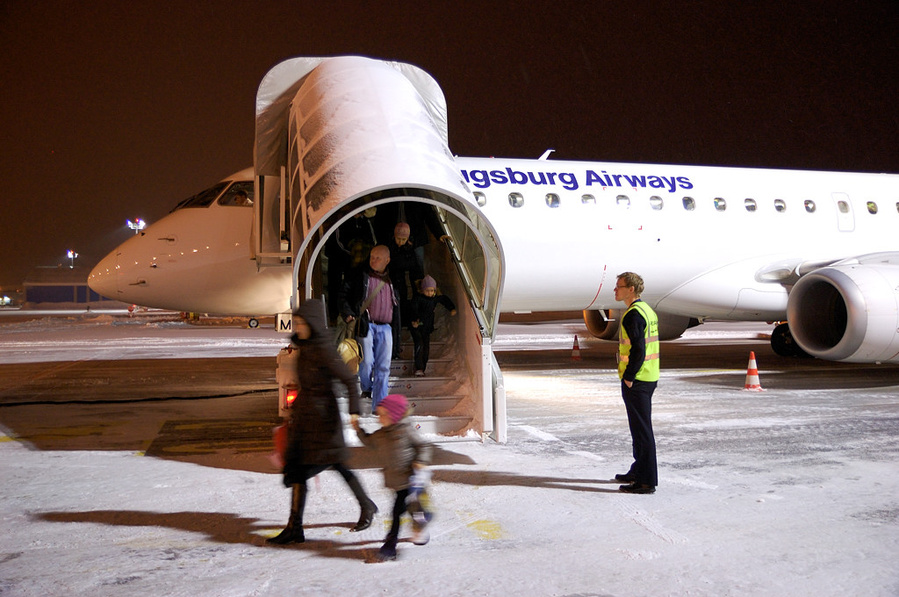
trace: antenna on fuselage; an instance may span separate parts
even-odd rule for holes
[[[550,154],[554,152],[556,150],[552,149],[548,149],[540,156],[539,161],[545,161],[549,159]]]

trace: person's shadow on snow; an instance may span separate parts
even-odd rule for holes
[[[613,489],[595,486],[597,484],[613,484],[618,485],[622,483],[614,479],[589,479],[524,475],[516,473],[495,471],[448,469],[434,469],[432,473],[432,481],[478,486],[519,486],[533,488],[558,489],[600,493],[620,494],[617,487]]]
[[[281,525],[262,525],[259,519],[242,517],[234,514],[203,512],[153,512],[129,510],[97,510],[78,512],[46,512],[32,514],[33,518],[50,522],[71,523],[89,523],[128,527],[164,527],[206,535],[211,541],[228,544],[245,544],[277,549],[288,549],[314,551],[320,556],[366,561],[372,561],[384,539],[380,531],[354,533],[360,540],[345,542],[316,538],[309,539],[305,542],[283,546],[271,546],[265,543],[265,538],[281,529]],[[303,529],[344,527],[347,531],[355,525],[355,521],[343,523],[305,524]],[[165,552],[179,551],[173,547]],[[197,547],[184,548],[191,551]]]

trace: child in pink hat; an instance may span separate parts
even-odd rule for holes
[[[407,417],[410,407],[405,396],[398,394],[389,394],[378,403],[375,412],[382,427],[370,434],[360,427],[358,420],[354,419],[352,423],[360,440],[365,446],[377,449],[384,457],[383,468],[384,482],[385,486],[396,491],[391,528],[377,556],[377,561],[396,560],[396,552],[401,516],[407,509],[407,500],[415,482],[412,477],[419,479],[426,475],[427,466],[431,463],[432,446],[429,442],[423,441],[413,429]],[[420,520],[415,526],[416,533],[412,541],[422,545],[428,542],[427,534],[424,530],[424,523]],[[424,514],[430,519],[430,512]]]

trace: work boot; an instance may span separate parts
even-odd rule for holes
[[[294,543],[303,543],[305,540],[303,528],[303,514],[306,496],[306,488],[305,484],[294,484],[292,487],[292,496],[290,516],[287,525],[279,535],[266,539],[266,543],[274,545],[284,545]]]

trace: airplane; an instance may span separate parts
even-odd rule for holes
[[[445,101],[437,81],[413,65],[355,56],[292,58],[275,66],[263,79],[257,92],[254,167],[227,178],[190,199],[110,253],[90,272],[89,286],[103,296],[137,304],[184,311],[238,315],[287,313],[302,300],[326,294],[324,245],[340,226],[362,211],[400,202],[422,204],[435,212],[445,232],[446,244],[430,243],[427,258],[444,279],[453,279],[459,297],[471,307],[472,324],[482,346],[490,346],[499,314],[581,311],[591,335],[615,340],[619,308],[612,295],[618,273],[634,270],[647,282],[642,298],[659,313],[661,339],[675,339],[689,327],[708,319],[777,322],[770,342],[779,355],[807,354],[825,360],[864,363],[899,363],[899,175],[555,160],[550,149],[537,160],[457,157],[449,150]],[[238,188],[249,191],[253,208],[228,204]]]

